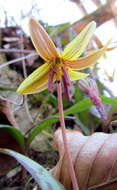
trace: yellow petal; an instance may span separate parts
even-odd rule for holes
[[[46,83],[36,88],[30,90],[32,91],[29,92],[24,94],[31,94],[38,93],[48,88],[48,81],[47,79]]]
[[[85,78],[90,75],[88,74],[83,73],[75,71],[74,71],[71,69],[68,70],[68,71],[70,78],[70,80],[74,81],[72,80],[77,80]]]
[[[93,21],[87,25],[83,30],[74,40],[70,42],[62,53],[61,56],[64,59],[71,60],[75,60],[77,58],[81,55],[88,44],[95,30],[96,26],[95,22]]]
[[[66,61],[68,60],[64,61],[64,62],[67,66],[75,70],[79,70],[84,69],[91,66],[95,64],[100,57],[103,56],[107,48],[107,47],[110,43],[110,40],[106,45],[105,47],[95,51],[89,55],[82,58],[77,59],[79,60],[71,61]]]
[[[22,82],[17,91],[20,94],[30,94],[41,91],[46,88],[47,88],[48,79],[49,75],[50,65],[47,63],[45,63],[45,64],[41,66],[37,69]]]
[[[32,41],[37,51],[42,58],[47,61],[48,60],[50,60],[54,58],[58,57],[58,53],[56,48],[54,44],[46,32],[43,28],[37,21],[32,18],[31,18],[29,22],[29,29],[31,36]]]

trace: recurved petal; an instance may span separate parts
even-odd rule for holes
[[[22,94],[30,94],[42,91],[43,90],[46,88],[47,88],[48,81],[50,70],[50,65],[47,63],[45,63],[45,64],[41,66],[37,69],[23,81],[17,90],[17,93]]]
[[[61,55],[64,58],[62,59],[73,60],[77,58],[81,55],[88,44],[94,32],[96,27],[96,23],[93,21],[87,25],[83,30],[74,40],[70,42],[64,50]]]
[[[50,60],[54,58],[58,57],[58,53],[56,48],[54,44],[47,33],[44,29],[35,19],[31,18],[29,21],[29,29],[31,36],[32,41],[37,51],[42,58],[47,61],[48,60]]]
[[[94,39],[98,47],[99,48],[103,48],[104,46],[100,40],[95,34],[93,38]],[[116,48],[117,48],[117,45],[107,48],[107,51],[110,51]]]
[[[100,57],[104,55],[105,51],[106,51],[108,46],[110,43],[110,41],[109,41],[104,48],[102,48],[98,50],[92,51],[94,52],[89,55],[82,58],[77,59],[79,60],[77,60],[71,61],[67,60],[63,62],[69,67],[75,70],[79,70],[84,69],[91,66],[95,64]]]
[[[76,71],[74,71],[71,69],[68,70],[68,71],[70,78],[71,81],[76,80],[82,79],[87,77],[88,76],[90,75],[80,72]]]

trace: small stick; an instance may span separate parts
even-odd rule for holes
[[[37,52],[33,50],[29,50],[19,49],[12,49],[14,48],[10,49],[4,49],[0,48],[0,52],[5,52],[5,53],[9,52],[13,52],[16,53],[14,52],[21,53],[27,53],[25,54],[29,53],[33,53]]]
[[[27,95],[24,95],[24,104],[27,115],[30,122],[33,123],[33,119],[30,113],[27,99]],[[25,59],[22,59],[22,63],[23,71],[24,78],[27,78],[27,74],[26,65]],[[20,38],[21,40],[21,49],[24,49],[23,38],[22,33]],[[22,57],[24,57],[24,53],[20,53],[22,54]]]
[[[31,53],[31,54],[24,56],[20,58],[14,59],[10,61],[4,63],[0,65],[0,69],[7,66],[8,65],[21,61],[25,59],[27,59],[36,55],[38,54],[36,53]]]

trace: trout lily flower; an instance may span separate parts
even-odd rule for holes
[[[94,51],[90,54],[84,57],[82,57],[78,59],[84,51],[90,40],[95,30],[96,26],[95,22],[93,21],[89,23],[75,39],[69,43],[63,51],[64,52],[60,53],[59,52],[50,38],[46,32],[43,28],[35,19],[31,18],[29,22],[29,28],[31,36],[32,41],[38,53],[45,61],[45,63],[37,69],[22,82],[17,91],[18,93],[23,94],[28,94],[37,93],[42,91],[47,88],[48,88],[50,92],[53,92],[54,84],[55,81],[63,81],[64,89],[67,99],[70,99],[70,80],[72,81],[81,79],[87,77],[87,74],[78,71],[86,68],[91,66],[96,63],[97,60],[103,55],[107,48],[108,44],[104,47]]]

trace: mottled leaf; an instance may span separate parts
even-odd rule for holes
[[[42,190],[65,190],[63,186],[53,177],[52,177],[51,173],[50,173],[44,168],[39,164],[27,157],[14,151],[7,149],[0,149],[0,152],[11,156],[17,160],[32,176],[40,187],[41,187]]]

